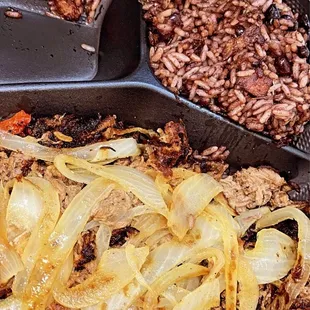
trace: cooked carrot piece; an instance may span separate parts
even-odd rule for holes
[[[30,122],[31,120],[31,115],[26,113],[25,111],[21,110],[13,116],[11,118],[4,120],[0,122],[0,130],[8,131],[9,132],[13,134],[20,134]]]

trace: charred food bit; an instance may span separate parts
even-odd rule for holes
[[[51,12],[56,14],[67,20],[72,21],[78,21],[83,11],[83,8],[81,4],[81,0],[53,0],[49,2]]]
[[[71,21],[79,21],[82,15],[87,15],[87,22],[90,23],[94,20],[96,10],[100,3],[100,0],[49,0],[48,3],[50,7],[50,11],[57,16],[64,19]],[[49,16],[48,12],[47,13]]]
[[[138,231],[136,228],[129,226],[127,226],[122,228],[113,230],[110,242],[110,247],[121,247],[130,237],[134,236],[139,233],[139,229]]]
[[[176,164],[186,160],[192,152],[184,125],[181,123],[168,122],[165,126],[163,133],[162,131],[159,138],[154,138],[149,141],[148,145],[146,146],[146,150],[149,155],[148,164],[163,172],[165,175],[169,175],[172,173],[171,168],[175,166]]]

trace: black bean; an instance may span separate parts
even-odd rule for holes
[[[261,64],[261,60],[257,60],[253,62],[252,61],[252,66],[256,68],[258,68]]]
[[[299,27],[303,28],[307,31],[309,31],[310,27],[310,23],[309,18],[307,14],[301,14],[298,19]]]
[[[281,19],[283,19],[293,21],[294,25],[295,26],[289,27],[288,26],[288,31],[296,31],[298,28],[298,22],[294,20],[293,16],[286,14],[282,15],[281,14]]]
[[[175,13],[170,16],[170,21],[171,21],[173,25],[177,26],[181,26],[182,24],[181,18],[179,14],[177,13]]]
[[[285,56],[280,56],[275,58],[275,66],[278,74],[282,76],[291,74],[291,65],[288,60]]]
[[[290,15],[281,15],[281,19],[291,20],[294,18]]]
[[[265,13],[265,19],[266,23],[270,25],[272,24],[274,19],[280,19],[281,17],[279,9],[277,8],[275,4],[272,4],[267,10]]]
[[[238,23],[235,27],[236,34],[238,37],[242,35],[243,34],[245,30],[244,26],[243,26],[239,24]]]
[[[301,46],[299,47],[298,48],[298,56],[302,58],[308,58],[310,53],[309,52],[308,48],[305,46]]]

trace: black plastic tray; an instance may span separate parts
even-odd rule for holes
[[[226,119],[173,94],[162,87],[152,73],[148,65],[148,49],[146,41],[146,30],[141,18],[141,13],[137,1],[127,0],[114,0],[107,13],[101,35],[99,70],[93,82],[47,83],[0,85],[0,116],[4,116],[22,109],[40,115],[51,115],[57,113],[75,113],[79,115],[91,115],[99,112],[103,114],[115,114],[126,123],[153,128],[162,127],[166,121],[183,119],[187,127],[192,147],[203,149],[211,145],[225,145],[231,152],[229,162],[236,167],[251,165],[270,165],[281,171],[286,171],[290,177],[299,183],[302,188],[301,194],[295,198],[309,199],[310,195],[309,185],[310,159],[308,154],[292,146],[277,148],[270,139],[260,134],[254,133]]]
[[[54,82],[92,80],[98,72],[98,54],[101,28],[104,17],[111,0],[101,0],[96,12],[95,17],[93,22],[88,24],[85,21],[71,22],[45,15],[49,12],[48,0],[0,0],[0,49],[1,53],[0,72],[0,84],[26,83],[33,82]],[[6,16],[6,11],[12,9],[21,13],[22,17],[17,19]],[[90,52],[82,48],[83,44],[93,47],[96,52]]]

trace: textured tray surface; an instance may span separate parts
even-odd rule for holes
[[[40,82],[56,82],[89,80],[93,79],[97,72],[98,64],[98,51],[101,27],[104,15],[109,5],[110,0],[103,0],[99,7],[100,13],[94,23],[87,25],[84,23],[74,23],[58,19],[45,16],[45,14],[48,10],[46,0],[33,0],[23,1],[14,0],[12,1],[0,1],[0,46],[2,59],[6,59],[0,63],[0,84]],[[9,7],[16,9],[23,14],[23,18],[19,19],[8,18],[4,14]],[[95,48],[96,53],[89,53],[81,47],[81,44],[86,44]]]

